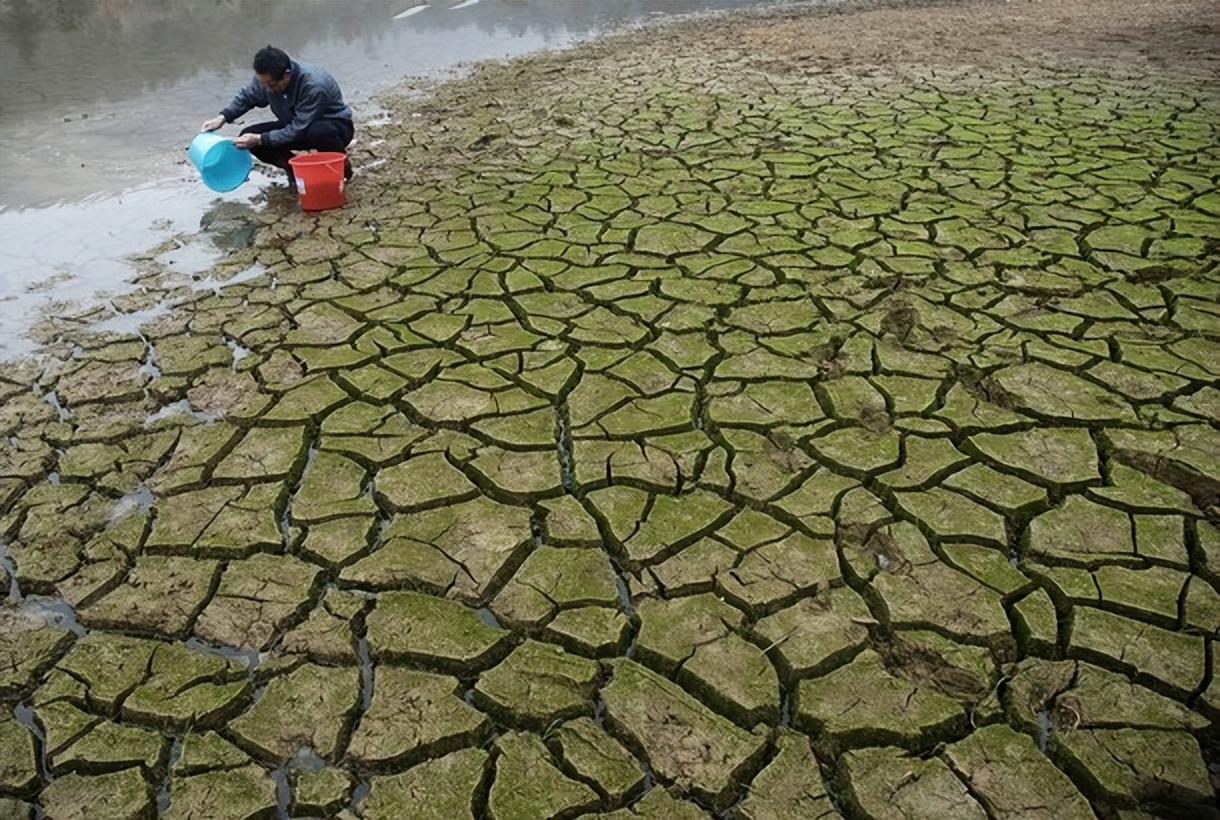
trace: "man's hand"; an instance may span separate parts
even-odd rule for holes
[[[249,133],[241,135],[234,140],[234,144],[239,148],[248,149],[262,144],[262,135],[257,133]]]
[[[201,131],[206,132],[214,131],[219,129],[225,125],[226,121],[223,115],[219,115],[204,122],[201,127]]]

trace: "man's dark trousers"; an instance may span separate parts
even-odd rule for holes
[[[315,121],[292,143],[273,146],[257,146],[250,149],[252,154],[262,162],[282,168],[291,173],[288,161],[296,151],[314,150],[345,153],[347,147],[354,135],[354,124],[349,120],[327,118]],[[240,133],[265,133],[284,127],[284,123],[273,121],[253,124],[243,129]]]

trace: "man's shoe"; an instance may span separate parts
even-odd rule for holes
[[[349,181],[353,176],[353,168],[350,159],[345,157],[344,172],[344,177],[345,181]]]

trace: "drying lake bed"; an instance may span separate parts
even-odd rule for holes
[[[15,817],[652,818],[1122,818],[1215,816],[1220,695],[1215,646],[1220,625],[1220,160],[1216,22],[1207,1],[974,2],[824,10],[799,6],[674,23],[475,70],[426,94],[382,98],[387,119],[361,147],[344,209],[304,214],[273,178],[260,205],[217,205],[209,225],[224,251],[187,286],[150,270],[133,292],[80,316],[56,315],[35,329],[43,348],[0,374],[0,591],[0,811]]]

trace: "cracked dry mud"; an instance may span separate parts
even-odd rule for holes
[[[274,201],[260,214],[252,246],[233,250],[212,275],[262,274],[183,303],[133,336],[91,335],[69,316],[45,324],[46,356],[5,368],[0,387],[0,816],[67,818],[217,817],[532,818],[1215,818],[1220,608],[1220,96],[1209,2],[980,3],[822,15],[807,9],[687,23],[479,71],[421,101],[402,101],[363,155],[389,160],[356,178],[347,208],[311,216]],[[152,273],[123,311],[175,298]]]

